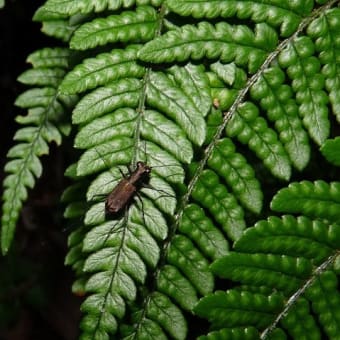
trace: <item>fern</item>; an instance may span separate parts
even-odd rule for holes
[[[35,183],[35,179],[41,176],[42,166],[38,157],[48,153],[49,149],[48,143],[54,142],[60,145],[62,138],[62,133],[66,134],[70,131],[67,120],[63,119],[67,109],[71,108],[74,101],[73,97],[62,96],[58,97],[57,89],[65,73],[68,66],[69,53],[67,49],[59,48],[43,49],[30,54],[27,61],[33,64],[33,69],[27,71],[17,78],[20,82],[38,87],[26,91],[17,98],[16,105],[22,108],[28,109],[28,114],[24,116],[19,116],[15,119],[19,124],[26,125],[17,131],[13,139],[19,142],[9,150],[7,157],[11,159],[6,165],[5,170],[9,174],[4,181],[3,207],[1,237],[1,247],[3,254],[7,253],[15,232],[15,226],[23,203],[27,198],[27,188],[32,188]]]
[[[190,315],[207,319],[211,330],[199,329],[201,339],[301,338],[307,334],[337,338],[338,307],[330,301],[339,301],[337,283],[339,244],[339,183],[321,178],[313,182],[308,179],[288,184],[270,200],[270,195],[309,165],[319,147],[326,160],[338,166],[337,138],[331,134],[339,117],[339,70],[338,66],[340,13],[335,1],[205,1],[201,0],[159,1],[48,0],[35,14],[34,19],[43,23],[43,32],[64,42],[68,48],[42,50],[33,67],[20,78],[25,84],[43,87],[29,90],[18,99],[19,105],[32,109],[23,121],[34,126],[18,131],[15,138],[26,142],[15,145],[8,154],[15,159],[8,162],[3,220],[2,247],[4,254],[10,245],[16,220],[26,195],[26,187],[32,187],[42,168],[37,157],[48,151],[46,141],[61,142],[62,114],[72,108],[72,124],[75,130],[74,147],[80,150],[80,156],[65,172],[75,182],[64,191],[65,217],[75,220],[78,228],[69,235],[69,248],[65,263],[73,267],[76,278],[72,291],[86,298],[82,304],[81,339],[88,339],[182,339],[189,338],[194,330]],[[121,181],[121,174],[135,168],[138,161],[143,161],[152,167],[150,179],[118,216],[106,217],[103,199]],[[229,280],[227,291],[213,291],[216,277]],[[271,211],[297,215],[271,216]]]

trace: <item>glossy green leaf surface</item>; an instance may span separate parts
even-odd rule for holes
[[[49,143],[60,145],[72,126],[72,134],[63,147],[67,180],[70,184],[63,194],[64,216],[72,226],[65,262],[76,274],[72,291],[83,298],[79,338],[83,340],[101,339],[307,339],[336,338],[339,331],[339,288],[337,276],[340,272],[339,191],[337,179],[337,140],[339,116],[339,43],[340,11],[336,0],[207,1],[203,0],[47,0],[35,13],[34,20],[40,22],[42,32],[55,39],[52,44],[64,47],[47,48],[34,52],[27,59],[34,67],[18,77],[26,91],[17,97],[16,104],[24,111],[15,120],[22,125],[14,134],[14,146],[9,150],[4,187],[1,243],[3,251],[7,253],[23,204],[46,164],[38,159],[49,152]]]
[[[281,35],[286,36],[292,34],[297,27],[302,17],[306,15],[311,11],[313,4],[310,0],[300,2],[296,4],[293,4],[289,1],[282,1],[279,3],[274,1],[266,3],[259,1],[217,1],[197,0],[199,1],[183,0],[167,0],[168,5],[172,11],[183,16],[192,16],[195,18],[212,18],[221,17],[226,18],[236,16],[244,19],[246,18],[250,18],[255,22],[267,22],[271,25],[281,27]]]
[[[247,65],[250,72],[255,72],[264,60],[267,54],[277,44],[277,37],[274,30],[265,24],[257,24],[254,32],[245,26],[232,26],[226,23],[221,22],[214,26],[207,22],[200,22],[197,27],[190,25],[186,25],[177,30],[170,31],[148,43],[142,48],[138,55],[144,61],[160,63],[164,62],[196,60],[200,60],[204,57],[211,59],[219,58],[222,62],[230,62],[234,61],[237,65]]]
[[[324,218],[336,223],[340,221],[340,183],[336,182],[328,183],[320,180],[313,182],[305,181],[292,183],[286,188],[280,190],[274,197],[271,204],[272,209],[277,211],[291,213],[302,213],[306,216]]]
[[[104,18],[94,19],[93,21],[80,26],[74,33],[71,39],[70,44],[71,48],[79,50],[85,50],[110,43],[121,42],[139,43],[152,39],[157,28],[156,12],[152,7],[146,6],[140,6],[134,11],[129,11],[123,12],[118,15],[114,15]]]
[[[326,159],[331,163],[339,167],[340,163],[340,151],[339,153],[340,147],[340,138],[336,137],[335,139],[330,139],[326,140],[324,144],[321,146],[320,150]]]

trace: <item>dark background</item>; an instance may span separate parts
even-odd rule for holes
[[[71,287],[73,278],[71,270],[63,265],[66,249],[67,234],[61,214],[62,209],[59,205],[59,196],[65,185],[63,177],[64,170],[67,165],[61,149],[52,145],[50,155],[42,157],[44,174],[37,182],[36,188],[29,192],[29,198],[24,208],[16,231],[15,242],[8,256],[0,258],[0,340],[76,339],[78,331],[80,299],[71,294]],[[30,67],[25,61],[29,54],[42,47],[54,46],[57,42],[40,32],[41,24],[32,22],[32,17],[35,11],[45,1],[13,0],[6,0],[5,7],[0,10],[0,102],[1,106],[0,143],[0,178],[2,183],[4,176],[3,168],[6,162],[6,153],[13,144],[12,138],[18,126],[13,119],[18,115],[25,115],[24,111],[14,106],[15,98],[27,88],[15,81],[22,72]]]

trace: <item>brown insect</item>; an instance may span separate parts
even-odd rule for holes
[[[135,170],[131,172],[129,176],[123,178],[116,186],[107,197],[105,203],[105,214],[108,216],[114,216],[120,213],[126,206],[132,198],[142,184],[147,180],[149,175],[151,171],[151,167],[147,165],[143,162],[139,161]]]

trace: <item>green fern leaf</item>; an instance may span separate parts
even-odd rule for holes
[[[195,312],[198,316],[206,318],[211,322],[213,328],[218,329],[227,327],[254,326],[259,329],[263,328],[274,319],[276,314],[282,309],[284,301],[282,296],[277,293],[267,296],[260,294],[256,294],[248,292],[240,292],[236,290],[230,290],[226,292],[217,291],[201,299],[194,309]]]
[[[65,74],[65,70],[57,68],[49,69],[42,69],[36,68],[28,70],[23,73],[18,77],[18,81],[24,84],[28,84],[40,86],[46,86],[57,87],[63,78]]]
[[[288,85],[284,85],[285,76],[282,70],[278,67],[273,67],[266,70],[263,75],[251,88],[251,94],[253,98],[260,101],[261,106],[267,113],[269,119],[274,122],[276,130],[280,133],[279,137],[283,144],[292,163],[298,170],[302,170],[307,164],[310,158],[310,148],[307,134],[303,128],[298,113],[298,107],[292,98],[292,91]]]
[[[45,23],[52,22],[64,22],[64,25],[67,25],[67,21],[69,20],[63,20],[67,17],[65,15],[63,16],[58,13],[51,11],[47,10],[44,6],[42,6],[38,8],[34,14],[33,19],[33,21],[41,22]]]
[[[190,281],[184,277],[182,273],[175,267],[170,265],[165,265],[160,272],[158,277],[157,284],[157,288],[160,292],[165,294],[170,297],[176,302],[183,308],[190,312],[198,300],[196,289],[195,289]]]
[[[205,336],[202,336],[198,337],[198,340],[251,340],[260,339],[260,335],[256,328],[252,327],[249,327],[245,328],[229,328],[211,332]]]
[[[73,34],[77,27],[77,25],[71,25],[68,20],[49,20],[47,21],[43,21],[43,23],[41,31],[47,35],[55,38],[67,43],[69,42]],[[41,21],[43,20],[38,20],[40,16],[35,14],[35,19],[36,17],[37,21]]]
[[[320,180],[313,182],[305,181],[292,183],[286,188],[280,190],[274,197],[271,204],[271,208],[276,211],[292,213],[300,213],[313,218],[323,218],[336,223],[340,220],[340,182],[333,182],[329,184]]]
[[[142,188],[141,193],[152,200],[156,207],[166,214],[173,215],[175,211],[177,205],[176,194],[170,184],[165,180],[158,176],[153,172],[150,177],[149,182],[149,188]]]
[[[236,16],[243,19],[249,18],[256,23],[262,22],[266,22],[272,26],[281,26],[281,35],[286,37],[292,34],[297,28],[302,18],[310,13],[313,7],[313,2],[309,0],[294,3],[287,1],[263,3],[259,1],[216,1],[198,0],[194,1],[190,0],[167,0],[166,2],[170,10],[182,16],[192,16],[195,18],[215,18],[219,17],[226,18]]]
[[[297,102],[299,105],[299,114],[303,119],[303,123],[313,140],[318,144],[322,144],[329,135],[330,125],[328,118],[328,98],[324,90],[324,77],[320,72],[320,61],[314,56],[315,48],[311,39],[307,37],[299,37],[289,44],[286,49],[281,52],[278,59],[280,66],[287,69],[288,76],[292,79],[292,87],[296,95]]]
[[[155,241],[147,231],[143,228],[138,228],[134,227],[126,231],[125,237],[125,241],[128,248],[138,253],[149,266],[154,267],[157,263],[159,255],[158,247]],[[115,245],[118,236],[113,227],[119,228],[119,226],[113,226],[112,223],[107,222],[94,228],[88,232],[83,242],[83,251],[90,252],[99,251],[104,246]]]
[[[42,8],[47,11],[53,12],[58,14],[62,17],[65,16],[71,16],[79,13],[84,14],[93,12],[98,13],[107,10],[112,11],[133,6],[134,4],[141,5],[146,5],[151,4],[155,6],[159,6],[161,4],[161,0],[99,0],[74,0],[70,1],[60,0],[48,0],[43,6]]]
[[[208,268],[208,263],[199,251],[195,248],[193,244],[189,239],[184,236],[178,236],[174,237],[171,244],[167,259],[169,264],[171,264],[176,267],[181,268],[181,270],[188,279],[201,294],[204,295],[212,291],[213,287],[213,277],[210,272]]]
[[[82,98],[78,103],[76,107],[73,111],[73,117],[72,115],[73,122],[77,124],[89,122],[95,118],[112,111],[117,108],[124,107],[136,107],[139,99],[139,92],[142,86],[141,82],[137,79],[133,78],[128,78],[126,79],[122,79],[95,90]]]
[[[189,238],[195,242],[199,249],[204,255],[213,259],[219,258],[227,253],[228,249],[228,244],[220,230],[215,226],[209,218],[205,215],[204,210],[195,204],[188,204],[184,210],[183,215],[181,222],[179,226],[179,231],[185,235],[188,235]]]
[[[150,76],[149,82],[147,86],[147,103],[161,111],[177,122],[186,133],[190,140],[197,145],[201,145],[205,138],[205,123],[203,117],[205,113],[198,110],[195,104],[193,103],[191,98],[186,96],[164,73],[158,72],[152,72]],[[186,110],[182,110],[185,106]]]
[[[262,253],[283,254],[291,256],[302,257],[312,260],[315,264],[319,264],[331,255],[337,247],[340,241],[340,231],[337,225],[331,226],[321,221],[308,219],[307,217],[301,216],[297,218],[289,215],[285,215],[280,218],[272,216],[265,220],[260,221],[256,223],[254,228],[246,230],[241,239],[235,243],[235,250],[240,252],[249,253]]]
[[[338,222],[337,191],[328,187],[310,205],[316,218],[284,216],[261,221],[247,232],[243,208],[248,209],[247,221],[262,211],[263,195],[253,169],[259,174],[263,162],[277,179],[289,180],[293,167],[302,171],[310,159],[309,139],[301,121],[311,137],[320,144],[329,136],[328,96],[334,112],[338,104],[337,40],[338,12],[333,2],[322,7],[323,1],[275,1],[133,0],[48,0],[35,15],[49,35],[59,37],[76,49],[90,51],[73,54],[74,69],[65,76],[60,72],[58,81],[58,69],[65,70],[64,59],[51,55],[53,66],[49,66],[48,56],[41,56],[36,70],[27,72],[20,80],[46,87],[23,95],[17,102],[30,108],[29,117],[19,117],[18,121],[29,125],[14,136],[23,144],[32,143],[32,136],[40,131],[34,152],[47,152],[50,140],[61,141],[61,128],[49,121],[40,129],[42,110],[54,98],[51,108],[56,112],[52,122],[58,121],[66,107],[76,99],[78,103],[73,113],[73,123],[79,124],[74,146],[84,150],[78,161],[67,170],[67,174],[81,185],[81,195],[77,195],[78,186],[71,187],[63,194],[66,205],[65,216],[83,218],[83,224],[69,237],[69,252],[65,261],[75,270],[77,278],[72,290],[78,295],[88,295],[83,303],[82,339],[184,339],[191,336],[185,318],[192,313],[200,296],[195,312],[210,321],[212,328],[206,339],[242,339],[302,337],[309,333],[333,335],[338,321],[336,308],[330,302],[326,307],[317,305],[323,299],[338,301],[336,280],[328,280],[321,289],[315,288],[326,267],[330,269],[340,241],[337,224],[329,225],[326,221]],[[135,166],[139,160],[152,167],[147,187],[141,186],[120,214],[111,218],[106,215],[103,199]],[[218,276],[241,281],[242,285],[226,292],[213,292],[214,278],[213,269]],[[27,187],[34,186],[34,179],[41,171],[40,163],[33,162],[32,167],[24,171],[24,188],[17,197],[25,197]],[[14,157],[6,171],[14,171],[30,147],[13,147],[9,155]],[[240,147],[225,136],[237,139],[254,151],[261,161],[246,160],[239,152]],[[290,206],[295,203],[297,212],[306,212],[295,192],[284,197]],[[235,242],[235,251],[229,251],[228,238]],[[303,199],[310,200],[313,195],[309,190]],[[285,39],[278,45],[279,30]],[[190,58],[201,62],[185,64]],[[80,100],[74,98],[73,94],[81,94]],[[301,326],[298,319],[303,318],[306,322]],[[319,204],[323,197],[331,198]],[[184,23],[183,16],[191,16]],[[331,210],[326,214],[326,203]],[[209,22],[194,19],[206,18]]]
[[[119,108],[113,112],[89,122],[89,123],[83,126],[75,137],[75,147],[83,149],[88,149],[92,147],[109,141],[120,136],[132,137],[133,132],[136,125],[137,117],[136,111],[130,108]]]
[[[178,340],[185,339],[186,329],[186,325],[185,320],[178,308],[172,304],[170,300],[163,295],[158,293],[153,293],[150,297],[146,314],[144,316],[141,311],[134,313],[133,318],[134,325],[138,325],[138,328],[123,325],[121,328],[122,332],[122,339],[157,339],[166,340],[170,337]],[[169,335],[165,334],[166,330]]]
[[[309,302],[302,298],[297,301],[297,302],[291,309],[289,313],[282,321],[282,325],[287,331],[294,339],[299,339],[308,338],[317,340],[321,339],[321,333],[319,328],[314,317],[310,313],[310,307],[308,303]],[[300,321],[303,320],[303,322]]]
[[[291,173],[291,166],[287,155],[274,130],[270,129],[267,125],[266,121],[261,117],[258,117],[259,112],[257,107],[253,103],[246,102],[240,106],[236,115],[230,121],[226,128],[227,135],[231,137],[236,137],[241,143],[248,144],[250,148],[255,151],[257,156],[264,161],[264,165],[271,171],[273,175],[281,179],[289,180]]]
[[[340,122],[340,102],[338,94],[340,90],[339,66],[337,62],[339,55],[338,47],[336,42],[339,38],[339,30],[340,26],[339,22],[340,12],[338,8],[333,8],[322,13],[320,17],[316,19],[308,26],[307,31],[308,35],[314,40],[316,50],[319,52],[319,60],[323,66],[321,71],[325,78],[325,86],[329,94],[329,100],[332,106],[333,113],[336,117],[338,122]]]
[[[29,55],[26,60],[29,64],[30,62],[34,68],[68,68],[69,64],[70,50],[66,48],[60,48],[56,47],[54,48],[44,48],[36,51]]]
[[[326,140],[324,144],[321,146],[320,151],[329,162],[337,166],[340,166],[340,151],[339,153],[340,147],[340,137],[335,137],[337,138]]]
[[[118,15],[114,15],[104,18],[94,19],[93,21],[80,26],[74,33],[70,42],[70,47],[77,50],[85,50],[110,43],[121,42],[125,43],[130,42],[134,42],[135,43],[148,41],[154,37],[157,26],[157,18],[155,9],[148,6],[140,6],[134,11],[129,11],[123,12]]]
[[[137,150],[137,158],[145,161],[153,167],[153,172],[161,177],[165,179],[170,183],[182,183],[184,179],[184,172],[183,167],[179,161],[168,152],[162,148],[151,142],[145,141],[143,143],[144,150],[142,149]]]
[[[87,282],[85,287],[86,291],[94,293],[88,297],[83,304],[82,309],[88,314],[82,319],[81,327],[86,334],[95,338],[115,333],[117,329],[117,323],[116,318],[120,318],[124,315],[125,309],[124,299],[130,300],[134,300],[136,295],[136,286],[135,282],[143,282],[146,276],[146,267],[141,257],[134,249],[138,249],[141,245],[137,236],[130,234],[126,239],[126,233],[132,227],[127,225],[128,221],[124,219],[121,221],[110,221],[91,230],[86,236],[84,240],[84,250],[87,252],[92,252],[85,261],[83,270],[92,275]],[[148,260],[154,262],[154,258],[148,249]]]
[[[266,221],[260,221],[253,228],[249,228],[235,244],[235,250],[224,257],[214,262],[210,268],[221,277],[241,281],[244,285],[226,292],[217,292],[202,298],[195,308],[197,313],[211,321],[213,326],[221,331],[226,328],[255,326],[261,333],[261,338],[285,338],[284,332],[281,327],[294,338],[305,337],[305,334],[312,334],[313,338],[320,339],[319,322],[330,339],[337,334],[338,314],[336,305],[340,295],[337,289],[338,283],[335,274],[330,269],[338,253],[340,234],[338,226],[329,225],[324,221],[310,220],[306,217],[295,218],[291,216],[284,216],[283,218],[271,217]],[[239,309],[242,304],[240,297],[234,298],[227,298],[236,294],[246,294],[249,299],[247,304],[256,316],[258,308],[254,305],[260,301],[259,295],[268,298],[273,297],[272,289],[276,289],[274,294],[281,302],[281,307],[274,311],[271,320],[263,315],[258,323],[243,312],[235,310],[235,303]],[[262,313],[269,307],[269,303],[262,300],[266,306],[261,308]],[[330,306],[326,305],[323,301],[334,301],[334,305]],[[287,298],[283,300],[281,293],[285,294]],[[310,301],[313,313],[310,309]]]
[[[219,58],[223,62],[230,62],[234,61],[237,65],[248,65],[249,73],[254,73],[261,65],[270,51],[274,49],[277,43],[277,36],[274,30],[264,23],[255,25],[255,32],[251,31],[247,26],[232,26],[224,22],[220,22],[214,26],[207,22],[200,22],[197,26],[197,28],[191,25],[185,25],[179,29],[170,31],[159,37],[145,44],[138,54],[139,58],[144,61],[160,63],[178,61],[183,62],[189,59],[198,60],[204,57],[211,59]]]
[[[216,62],[210,65],[210,69],[214,72],[216,76],[226,84],[236,89],[241,89],[246,85],[247,75],[243,69],[238,67],[233,63],[223,64],[220,62]],[[210,79],[210,84],[213,88],[217,84],[213,84],[212,79]],[[226,87],[222,84],[221,85],[222,87]]]
[[[336,275],[331,271],[325,271],[307,292],[307,298],[312,301],[312,307],[314,311],[319,317],[319,321],[323,326],[326,332],[330,339],[335,339],[339,335],[340,329],[339,324],[340,326],[339,308],[338,308],[340,301],[340,295],[338,289],[338,281]]]
[[[138,323],[139,327],[136,331],[131,327],[127,327],[123,328],[122,333],[123,334],[121,338],[125,340],[132,340],[138,338],[152,339],[167,340],[168,338],[160,326],[155,322],[145,317],[141,320],[135,317]]]
[[[122,136],[113,139],[106,143],[101,144],[93,148],[86,150],[82,155],[77,165],[77,172],[78,176],[83,176],[99,172],[99,171],[104,169],[108,166],[123,164],[128,165],[132,157],[132,151],[133,143],[132,139]]]
[[[219,141],[216,146],[208,161],[208,165],[226,180],[227,184],[232,188],[233,192],[243,205],[250,210],[256,213],[261,212],[263,196],[261,191],[259,182],[256,180],[254,172],[250,165],[248,165],[246,159],[241,155],[235,152],[235,147],[231,140],[226,138]]]
[[[38,157],[49,153],[48,143],[54,142],[60,145],[63,131],[67,133],[68,127],[64,129],[60,121],[66,110],[74,104],[72,98],[63,98],[57,99],[57,88],[65,72],[65,68],[68,64],[69,55],[66,49],[44,49],[36,52],[28,57],[28,61],[32,63],[35,68],[25,72],[19,77],[19,81],[29,85],[39,85],[45,87],[29,89],[17,97],[15,104],[20,107],[28,110],[28,115],[16,117],[17,122],[28,126],[18,129],[14,137],[15,141],[19,142],[10,149],[7,155],[10,159],[4,168],[8,174],[4,181],[3,206],[1,237],[1,247],[3,255],[7,253],[12,242],[16,225],[23,203],[27,198],[27,188],[33,188],[35,184],[35,179],[40,177],[42,173],[42,166]],[[51,60],[47,61],[50,56]]]
[[[73,94],[83,92],[90,89],[95,88],[101,85],[105,85],[111,82],[119,79],[128,77],[137,78],[141,78],[145,72],[145,68],[139,65],[135,61],[138,48],[136,47],[131,47],[124,50],[115,49],[109,53],[103,53],[98,55],[94,58],[85,59],[81,64],[76,66],[63,80],[60,86],[60,91],[69,94]]]
[[[179,160],[185,163],[189,163],[193,156],[193,151],[191,143],[187,139],[185,135],[184,131],[171,121],[167,119],[161,114],[156,111],[151,110],[147,110],[143,115],[141,125],[141,135],[147,140],[153,141],[155,143],[171,153]]]
[[[307,260],[303,258],[297,258],[284,255],[260,254],[245,254],[233,252],[220,259],[215,261],[211,267],[214,273],[221,277],[231,279],[234,281],[239,281],[245,284],[250,284],[256,286],[261,286],[272,287],[284,292],[285,295],[289,295],[298,289],[310,275],[312,271],[312,264]]]
[[[122,108],[97,119],[82,127],[75,139],[75,146],[81,148],[88,148],[103,143],[107,142],[116,137],[123,136],[132,137],[132,134],[138,123],[138,116],[135,110],[127,108]],[[186,138],[185,134],[179,127],[156,111],[148,110],[143,113],[141,124],[141,133],[142,137],[157,144],[183,162],[187,163],[191,160],[193,153],[191,144]],[[149,163],[148,154],[143,157]],[[145,145],[142,148],[144,152],[147,152]],[[167,164],[173,166],[170,162]]]
[[[232,240],[237,240],[241,235],[244,228],[245,228],[244,213],[241,207],[237,202],[233,195],[227,192],[226,188],[220,183],[217,175],[212,170],[204,170],[200,176],[194,188],[192,195],[193,198],[204,207],[210,211],[216,221],[220,223],[227,234]]]
[[[187,331],[187,327],[186,322],[181,312],[165,295],[158,293],[153,293],[150,297],[146,313],[147,320],[144,316],[141,321],[138,320],[139,330],[134,330],[130,337],[124,337],[124,339],[136,338],[155,339],[162,338],[161,334],[165,331],[174,339],[178,340],[185,339]],[[153,336],[151,335],[147,325],[148,319],[155,325],[163,327]],[[166,340],[167,337],[164,335]]]
[[[173,76],[173,80],[176,82],[186,95],[193,103],[198,111],[204,116],[206,116],[210,110],[211,104],[210,89],[208,79],[204,71],[204,68],[199,66],[189,63],[183,67],[173,66],[167,71]]]

